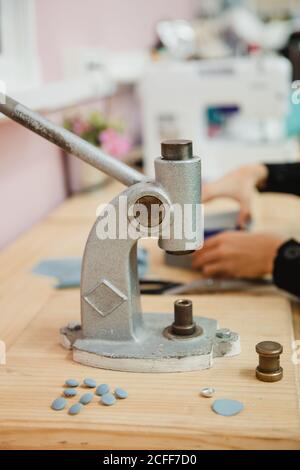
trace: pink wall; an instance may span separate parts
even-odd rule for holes
[[[152,44],[155,36],[154,29],[156,23],[159,19],[170,18],[191,18],[194,0],[37,0],[38,32],[41,58],[43,65],[44,76],[46,80],[56,79],[60,77],[62,50],[79,46],[99,46],[112,49],[117,51],[147,47]]]
[[[37,10],[37,27],[39,52],[42,68],[42,74],[45,82],[62,78],[62,50],[82,46],[98,46],[118,50],[135,49],[152,45],[154,38],[154,26],[157,20],[164,18],[191,18],[193,0],[36,0]],[[5,246],[33,224],[42,218],[66,197],[60,150],[14,123],[8,122],[0,122],[0,211],[4,216],[0,232],[0,247]],[[118,100],[113,106],[118,107]]]
[[[8,243],[41,218],[50,210],[63,200],[65,193],[61,158],[60,153],[54,145],[48,143],[38,136],[34,135],[15,123],[3,122],[0,125],[0,139],[1,143],[0,154],[0,211],[2,218],[0,236],[0,242],[2,246]]]

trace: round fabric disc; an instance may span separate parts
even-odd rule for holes
[[[244,408],[244,407],[243,403],[237,400],[227,399],[218,399],[213,402],[211,406],[212,406],[213,411],[220,415],[225,416],[233,416],[241,412]]]

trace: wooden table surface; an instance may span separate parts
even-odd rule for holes
[[[69,321],[79,319],[79,288],[62,291],[53,289],[53,280],[31,274],[31,269],[36,263],[45,258],[81,255],[89,231],[95,218],[97,205],[109,200],[120,188],[120,184],[114,183],[101,191],[71,198],[0,254],[0,340],[5,341],[7,348],[7,365],[0,367],[0,448],[204,448],[277,448],[300,448],[299,402],[297,372],[292,362],[293,319],[295,337],[300,339],[300,311],[298,302],[291,303],[288,299],[277,294],[217,294],[194,296],[195,314],[215,317],[221,326],[229,327],[241,334],[242,352],[238,357],[217,359],[212,369],[199,372],[172,374],[138,374],[92,369],[72,362],[70,354],[59,345],[58,329]],[[96,377],[97,381],[125,387],[131,396],[110,409],[102,407],[95,401],[75,417],[70,417],[66,411],[55,412],[50,409],[50,402],[60,394],[64,380],[73,376],[81,379],[86,376]],[[291,196],[263,195],[254,197],[255,230],[275,231],[287,237],[300,237],[300,227],[296,215],[300,213],[300,201]],[[258,361],[254,348],[256,343],[264,339],[278,340],[285,346],[282,358],[284,378],[281,382],[270,384],[259,382],[253,374]],[[245,409],[240,415],[230,418],[215,415],[210,408],[211,400],[199,397],[199,389],[207,385],[216,387],[216,398],[224,397],[240,399],[245,405]],[[163,266],[161,252],[152,240],[146,240],[142,243],[150,249],[151,275],[188,282],[199,275],[188,271]],[[167,297],[144,297],[144,311],[171,311],[174,299]],[[232,205],[227,201],[216,201],[209,210]]]

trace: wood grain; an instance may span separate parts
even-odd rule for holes
[[[70,354],[58,345],[58,329],[70,320],[79,318],[79,289],[61,292],[53,289],[53,280],[33,275],[29,270],[41,259],[59,256],[81,256],[86,238],[94,220],[98,204],[110,200],[122,187],[115,182],[103,191],[77,196],[67,201],[36,226],[0,254],[0,339],[5,340],[8,348],[7,366],[0,366],[0,448],[149,448],[227,448],[290,448],[299,449],[299,420],[296,372],[291,360],[292,331],[290,305],[288,301],[278,296],[234,294],[194,297],[196,313],[219,319],[220,325],[236,329],[242,337],[242,353],[238,358],[217,359],[213,369],[200,372],[173,374],[134,374],[96,370],[72,362]],[[68,377],[82,378],[90,374],[99,381],[122,386],[128,389],[131,398],[111,408],[103,408],[96,402],[90,405],[79,416],[71,417],[64,411],[59,413],[49,410],[50,403],[61,391],[64,380]],[[300,235],[300,228],[295,213],[299,213],[300,201],[290,196],[254,195],[255,230],[274,230],[287,237]],[[285,378],[277,384],[265,384],[256,380],[253,373],[258,361],[254,349],[256,343],[263,339],[273,339],[284,343],[283,363]],[[198,397],[200,388],[207,385],[216,387],[216,397],[238,398],[245,403],[245,410],[234,418],[225,418],[215,415],[210,409],[211,400]],[[150,276],[189,282],[200,274],[178,269],[171,269],[163,264],[163,252],[157,248],[154,240],[144,240],[143,244],[149,248],[151,263]],[[143,300],[146,310],[171,311],[173,298],[150,298]],[[293,302],[293,315],[296,338],[300,338],[300,313],[299,302]],[[227,201],[218,201],[210,210],[216,210],[231,204]]]
[[[300,427],[295,372],[291,359],[291,347],[292,331],[289,305],[285,300],[276,298],[261,298],[226,296],[212,296],[194,297],[194,307],[197,314],[211,316],[218,319],[221,326],[229,327],[240,332],[242,340],[242,352],[239,357],[216,359],[213,369],[198,372],[167,374],[139,374],[92,369],[72,362],[70,354],[58,344],[58,329],[69,321],[79,318],[78,296],[76,291],[56,292],[9,349],[7,366],[0,369],[1,384],[0,393],[0,448],[98,448],[147,448],[171,448],[274,449],[285,448],[300,449]],[[70,417],[66,410],[56,413],[49,408],[52,400],[61,393],[65,378],[74,377],[82,380],[85,376],[93,376],[98,382],[109,383],[112,387],[121,386],[129,392],[129,398],[110,408],[99,405],[97,398],[77,416]],[[285,346],[282,361],[285,376],[281,382],[270,384],[257,381],[254,373],[257,362],[255,343],[265,339],[279,340]],[[213,413],[210,407],[212,400],[199,397],[199,390],[205,386],[213,386],[216,390],[215,398],[226,397],[241,400],[245,405],[245,410],[239,415],[231,418],[219,416]],[[143,301],[145,311],[171,311],[174,298],[168,297],[155,298],[145,297]]]

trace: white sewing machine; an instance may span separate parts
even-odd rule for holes
[[[202,156],[203,179],[213,179],[242,164],[257,162],[270,162],[295,161],[298,157],[298,145],[296,140],[285,138],[285,124],[290,102],[291,78],[291,65],[285,58],[274,56],[250,56],[245,57],[210,60],[177,62],[169,60],[151,64],[145,74],[140,86],[140,95],[142,105],[145,165],[147,174],[152,175],[153,161],[155,155],[159,155],[158,142],[165,139],[182,138],[186,136],[194,142],[194,154]]]

